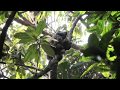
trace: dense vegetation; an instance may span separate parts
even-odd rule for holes
[[[0,78],[3,79],[52,79],[50,76],[52,67],[57,64],[56,77],[55,79],[120,79],[120,33],[119,29],[120,25],[119,26],[120,20],[120,11],[0,11],[0,68]],[[70,45],[70,49],[65,49],[64,53],[60,50],[56,50],[61,52],[63,56],[57,61],[50,62],[47,57],[48,55],[54,58],[55,58],[56,52],[53,47],[56,47],[54,43],[54,46],[52,46],[50,41],[57,42],[54,37],[59,31],[63,32],[67,32],[65,40],[68,40],[69,43],[64,44],[62,47]],[[59,55],[60,53],[56,54]]]

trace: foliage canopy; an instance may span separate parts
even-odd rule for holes
[[[54,35],[59,31],[65,31],[70,32],[71,29],[73,29],[72,34],[72,45],[71,49],[67,50],[63,56],[62,60],[59,63],[57,69],[57,78],[60,79],[119,79],[120,77],[120,33],[119,29],[120,25],[119,26],[120,20],[120,11],[17,11],[7,30],[5,38],[5,40],[3,40],[2,36],[4,32],[4,28],[7,26],[7,22],[10,17],[12,13],[12,11],[0,11],[0,34],[1,32],[0,39],[0,45],[4,44],[3,45],[3,46],[4,47],[0,46],[1,50],[0,52],[1,56],[0,63],[0,78],[3,79],[23,79],[30,78],[38,73],[41,74],[45,70],[48,65],[47,55],[52,56],[56,55],[55,54],[54,50],[50,47],[50,42],[48,41],[52,40]],[[40,76],[39,79],[49,79],[49,70],[45,73]],[[74,21],[78,19],[78,21]]]

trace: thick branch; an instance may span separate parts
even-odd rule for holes
[[[0,36],[0,60],[2,57],[2,52],[5,39],[8,28],[12,22],[17,11],[13,11],[7,20],[5,25],[2,30],[2,32]]]

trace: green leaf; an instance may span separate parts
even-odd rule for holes
[[[41,43],[41,46],[44,51],[50,56],[54,56],[55,54],[54,50],[53,49],[50,45],[50,44],[45,41]]]
[[[118,38],[114,38],[112,44],[114,48],[114,51],[117,56],[120,56],[120,37],[116,37]]]
[[[99,63],[95,63],[91,65],[83,72],[83,74],[79,77],[81,78],[85,75],[94,67]]]
[[[16,75],[16,79],[20,79],[20,75],[17,71]]]
[[[110,71],[110,68],[108,66],[104,65],[100,65],[96,67],[95,66],[95,71],[100,72],[106,72]]]
[[[76,52],[71,56],[76,57],[80,57],[80,52]]]
[[[20,39],[19,43],[27,43],[35,41],[33,37],[32,37],[26,33],[24,32],[19,32],[21,33],[17,33],[13,36],[16,38]]]
[[[116,30],[114,30],[116,29],[112,30],[103,35],[103,37],[102,37],[100,42],[99,45],[102,50],[104,50],[105,53],[106,51],[108,46],[110,41],[111,41],[112,37]]]
[[[99,44],[99,40],[96,34],[94,33],[90,34],[90,35],[88,39],[88,47],[96,46],[96,48]]]
[[[30,45],[28,49],[26,54],[25,55],[24,61],[27,62],[25,61],[29,61],[33,59],[39,59],[37,58],[38,56],[37,51],[38,53],[37,49],[37,45],[35,44],[31,44],[33,45]]]
[[[46,27],[46,23],[45,20],[43,20],[39,22],[35,31],[35,35],[38,36],[42,33],[43,29]]]
[[[76,10],[73,14],[73,17],[77,17],[80,13],[77,11]]]
[[[86,14],[85,13],[86,11],[79,11],[80,15]]]
[[[98,14],[93,14],[89,15],[90,16],[86,19],[88,20],[88,24],[90,24],[98,22],[98,21],[102,15],[103,14],[96,15]]]
[[[113,16],[118,12],[116,11],[112,11],[111,14]]]
[[[104,28],[105,20],[98,20],[97,25],[98,29],[100,30]]]
[[[107,49],[106,55],[108,60],[113,61],[118,57],[116,55],[115,57],[114,48],[113,47],[109,45],[109,47]]]
[[[106,57],[106,53],[100,48],[95,46],[91,47],[90,47],[84,50],[84,52],[83,52],[85,57],[90,56],[102,56],[100,57],[105,58]]]
[[[110,72],[102,72],[102,75],[107,78],[109,78],[110,74],[111,76]]]
[[[104,22],[106,20],[110,17],[111,11],[107,11],[107,14],[106,12],[102,18]]]

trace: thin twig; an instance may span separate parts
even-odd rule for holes
[[[29,66],[21,64],[15,64],[13,65],[22,66],[28,68],[34,69],[40,71],[42,70],[36,67],[30,66]],[[0,64],[8,64],[5,62],[0,62]],[[12,64],[14,63],[9,63]]]

